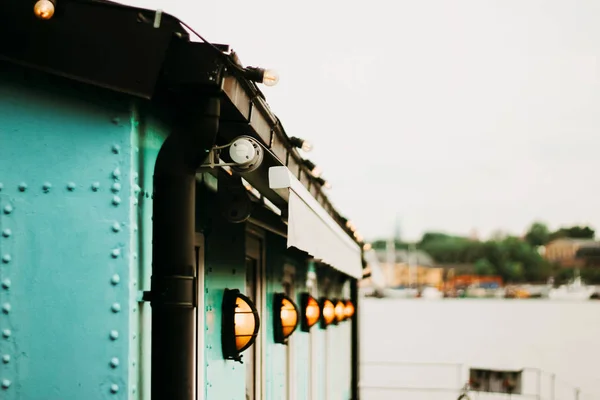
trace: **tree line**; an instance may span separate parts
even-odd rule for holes
[[[505,282],[544,282],[553,275],[557,281],[565,281],[572,276],[573,271],[564,269],[545,260],[540,253],[540,247],[557,238],[568,238],[591,239],[595,238],[595,231],[587,226],[577,226],[561,228],[555,231],[550,231],[546,225],[540,222],[534,222],[523,237],[510,236],[498,237],[485,241],[474,240],[466,237],[436,232],[426,232],[415,246],[421,250],[427,253],[439,264],[462,264],[469,265],[472,272],[478,275],[497,275],[502,277]],[[584,279],[588,278],[589,283],[600,282],[600,272],[594,269],[581,273]],[[385,248],[385,240],[378,240],[373,243],[374,248]],[[408,244],[399,240],[396,242],[397,248],[407,248]]]

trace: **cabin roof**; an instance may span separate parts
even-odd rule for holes
[[[230,140],[242,131],[260,141],[269,150],[265,156],[265,167],[285,165],[351,239],[362,247],[362,240],[354,228],[348,226],[347,221],[333,206],[325,193],[322,180],[312,175],[307,163],[293,145],[281,122],[271,110],[258,86],[236,70],[237,56],[231,52],[229,46],[191,41],[180,20],[170,14],[104,1],[58,1],[55,16],[50,21],[40,21],[33,16],[31,3],[18,0],[8,0],[0,3],[0,36],[11,38],[10,44],[0,46],[0,59],[9,62],[99,87],[150,100],[167,90],[193,101],[194,96],[217,93],[222,99],[219,141]],[[251,184],[277,206],[283,206],[279,197],[269,188],[267,172],[253,176]],[[310,119],[310,108],[305,113]]]

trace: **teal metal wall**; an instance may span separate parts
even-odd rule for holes
[[[286,239],[274,234],[268,233],[267,238],[267,272],[266,277],[267,313],[265,317],[265,331],[267,340],[265,373],[267,378],[266,385],[266,395],[268,399],[287,399],[290,389],[287,385],[291,385],[296,399],[301,400],[309,398],[308,387],[308,371],[310,367],[308,363],[308,334],[300,331],[299,326],[290,338],[287,345],[274,343],[274,315],[272,311],[274,294],[285,292],[284,281],[284,267],[289,268],[291,276],[285,279],[291,279],[293,287],[293,294],[292,299],[298,306],[300,302],[300,293],[305,292],[307,271],[306,261],[292,258],[286,250]],[[285,371],[289,368],[294,377],[293,381],[289,380]],[[291,357],[292,364],[288,366],[288,353]]]
[[[215,215],[216,205],[210,194],[206,193],[197,197],[197,205],[200,213],[204,214],[205,254],[204,298],[205,320],[204,344],[205,364],[205,394],[207,400],[230,399],[245,399],[245,365],[229,360],[224,360],[221,345],[221,310],[223,293],[225,288],[238,289],[243,293],[245,292],[246,273],[245,268],[245,224],[233,224],[224,222]]]
[[[150,289],[152,241],[152,176],[158,151],[168,134],[168,127],[131,99],[59,80],[2,68],[0,72],[0,340],[0,398],[8,400],[119,399],[150,399],[151,306],[140,302],[140,292]],[[246,365],[223,360],[221,345],[221,305],[224,288],[237,288],[245,292],[245,225],[225,223],[217,216],[214,195],[200,188],[197,201],[198,229],[205,234],[204,287],[204,360],[205,398],[210,399],[245,399]],[[311,374],[316,367],[318,400],[349,400],[350,374],[350,322],[322,330],[316,325],[309,334],[296,330],[290,341],[295,399],[310,399]],[[299,294],[306,291],[307,263],[286,251],[285,238],[266,233],[266,274],[263,279],[266,304],[261,313],[261,340],[263,344],[264,397],[275,400],[286,399],[287,347],[273,341],[272,294],[283,291],[283,265],[294,266],[294,300],[299,305]],[[334,274],[326,268],[317,268],[318,286],[322,290]],[[320,293],[332,297],[350,297],[337,287]],[[315,347],[310,357],[309,343]]]
[[[152,310],[149,302],[140,302],[141,292],[151,290],[152,257],[153,173],[159,150],[169,134],[168,126],[136,103],[132,103],[130,110],[130,145],[132,149],[132,163],[131,170],[127,172],[132,182],[132,211],[130,215],[132,257],[130,272],[131,288],[130,299],[133,311],[130,317],[130,340],[133,344],[130,353],[130,385],[132,386],[130,399],[150,399],[151,375],[151,322]],[[138,303],[139,312],[135,313],[136,307]]]
[[[143,124],[129,99],[66,82],[2,68],[0,72],[0,252],[0,303],[4,312],[0,315],[1,399],[119,399],[149,397],[144,387],[137,387],[140,376],[149,382],[147,360],[140,358],[141,350],[149,349],[149,340],[139,334],[143,331],[149,332],[148,310],[138,310],[138,289],[149,288],[150,258],[151,179],[155,158],[166,133],[152,121]]]

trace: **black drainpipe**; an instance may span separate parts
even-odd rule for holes
[[[160,150],[154,170],[152,277],[150,297],[152,309],[151,399],[156,400],[194,400],[196,389],[196,366],[198,362],[196,344],[196,266],[194,241],[195,233],[195,171],[206,158],[209,150],[214,144],[219,126],[220,102],[218,97],[198,96],[203,98],[171,105],[177,110],[172,120],[173,129]]]

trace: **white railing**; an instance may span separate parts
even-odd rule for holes
[[[456,400],[463,392],[463,388],[468,381],[469,367],[460,363],[391,362],[366,361],[361,363],[360,382],[361,399],[370,400],[406,398],[412,400]],[[472,400],[521,399],[548,400],[599,400],[600,396],[588,394],[584,395],[578,387],[557,378],[556,374],[536,368],[523,368],[522,383],[522,394],[507,394],[480,392],[473,390],[468,390],[468,398]]]

